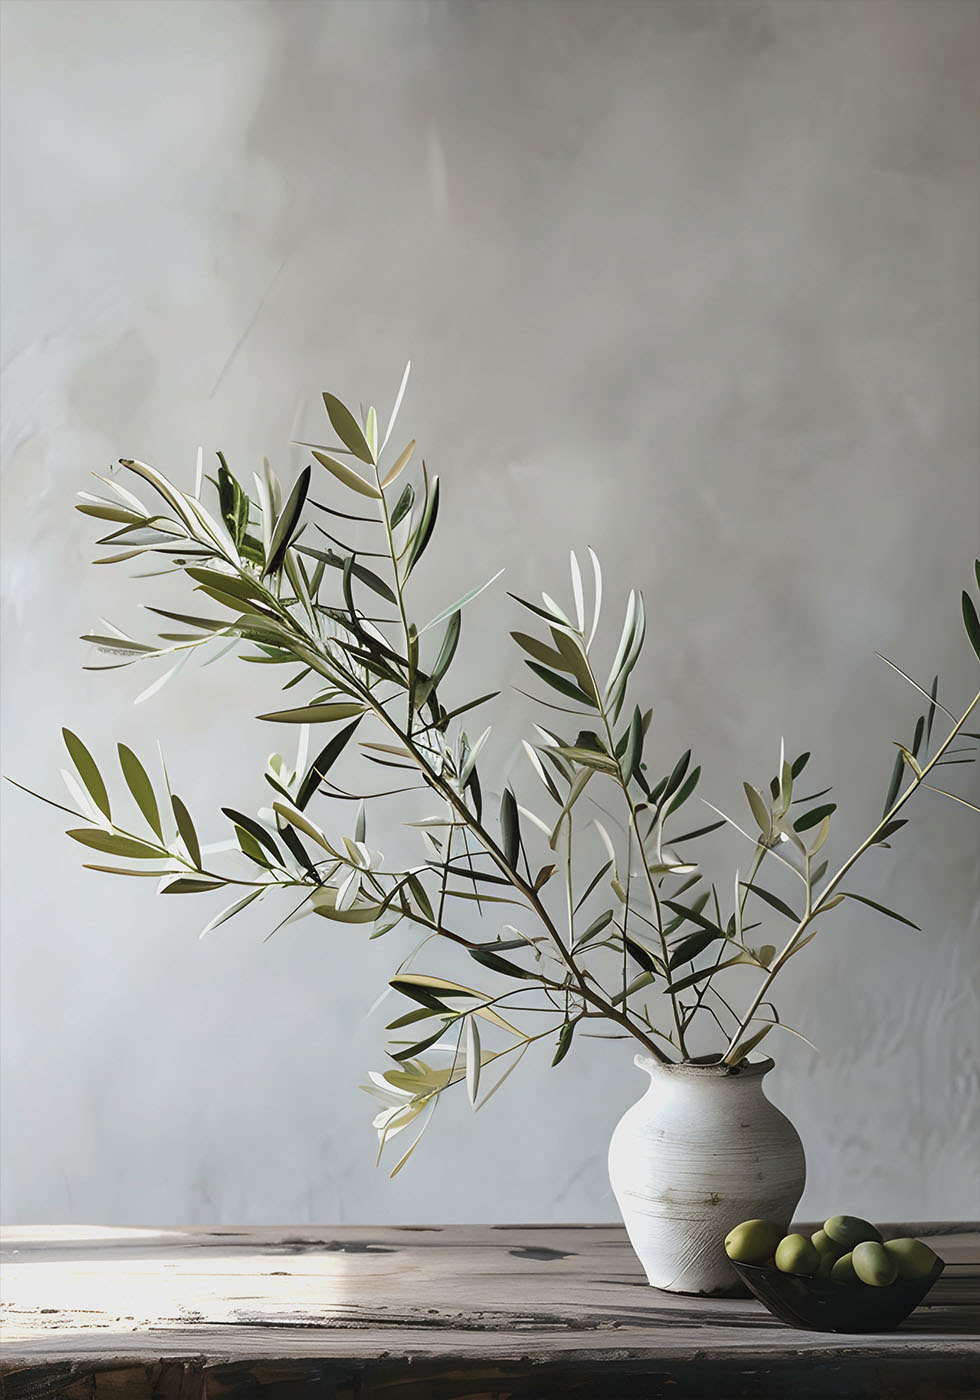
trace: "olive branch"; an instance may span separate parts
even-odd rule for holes
[[[117,753],[124,784],[143,822],[136,832],[117,820],[100,767],[79,738],[63,731],[73,770],[62,774],[74,807],[42,798],[80,823],[66,834],[92,852],[127,864],[89,863],[89,870],[155,879],[162,895],[233,891],[235,899],[207,922],[202,937],[276,891],[293,892],[287,912],[272,930],[309,913],[382,936],[403,924],[423,934],[389,982],[412,1006],[389,1023],[391,1066],[364,1086],[384,1104],[375,1121],[381,1145],[425,1113],[423,1131],[443,1091],[464,1082],[474,1108],[487,1102],[535,1042],[551,1040],[558,1065],[578,1034],[628,1037],[661,1062],[690,1059],[691,1026],[709,1017],[724,1040],[712,1059],[733,1068],[774,1028],[782,1024],[769,996],[775,976],[815,935],[814,921],[849,898],[914,928],[906,917],[840,884],[869,849],[886,846],[907,820],[899,814],[922,786],[976,811],[968,799],[926,780],[941,766],[974,760],[978,735],[964,730],[979,693],[958,718],[938,700],[938,676],[927,690],[888,661],[928,702],[908,744],[900,744],[882,818],[833,875],[822,855],[836,807],[827,788],[800,798],[795,790],[811,754],[788,758],[782,745],[776,774],[765,787],[744,784],[751,831],[708,802],[712,819],[675,834],[702,777],[690,750],[665,763],[652,753],[652,713],[626,701],[646,633],[643,595],[631,591],[611,664],[601,665],[603,571],[591,548],[589,599],[577,556],[570,555],[571,607],[516,598],[535,631],[511,633],[541,693],[529,697],[550,715],[522,748],[547,813],[543,816],[507,784],[489,813],[479,764],[493,729],[472,737],[466,726],[496,693],[446,702],[466,610],[500,575],[494,575],[420,626],[412,618],[408,585],[434,539],[440,482],[426,467],[409,479],[416,442],[386,454],[408,381],[407,367],[382,439],[374,407],[357,416],[331,393],[322,398],[337,444],[303,443],[313,457],[286,493],[268,461],[248,492],[219,452],[214,476],[205,477],[200,453],[193,492],[185,492],[147,463],[124,458],[119,465],[153,496],[149,507],[113,474],[96,476],[109,494],[84,494],[76,509],[114,528],[100,539],[100,565],[155,558],[155,573],[182,573],[219,616],[148,608],[176,629],[141,642],[110,623],[86,636],[99,670],[164,658],[167,667],[136,700],[156,695],[196,652],[211,660],[233,650],[244,663],[288,667],[283,691],[307,684],[304,703],[257,716],[300,734],[294,763],[274,753],[263,772],[270,803],[252,815],[225,806],[233,840],[207,848],[161,762],[162,783],[121,743]],[[391,870],[367,840],[367,805],[422,790],[437,802],[438,810],[415,822],[423,849],[417,863]],[[702,871],[700,842],[728,823],[754,846],[746,878],[736,871],[725,898]],[[495,992],[413,969],[417,955],[435,938],[452,945],[504,988]],[[387,786],[351,792],[336,776],[353,747]],[[744,1013],[733,1008],[723,974],[738,965],[762,974]],[[758,881],[763,865],[788,872],[803,885],[802,908]],[[745,937],[762,925],[748,914],[789,919],[793,929],[782,948]],[[972,647],[980,658],[980,622],[970,594],[963,593],[963,618]],[[345,509],[311,497],[315,481],[343,489]],[[505,922],[489,940],[472,937],[473,919]],[[929,758],[937,713],[952,726]],[[308,745],[323,724],[330,736],[311,759]],[[310,814],[314,798],[330,799],[320,821]],[[353,823],[336,821],[346,802],[356,807]],[[422,1131],[393,1168],[400,1171]],[[598,799],[612,793],[611,813]]]

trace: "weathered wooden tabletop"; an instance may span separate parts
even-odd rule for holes
[[[664,1294],[647,1286],[621,1226],[513,1226],[166,1230],[83,1227],[10,1228],[2,1233],[3,1386],[11,1400],[69,1397],[292,1400],[312,1396],[350,1400],[505,1400],[568,1396],[574,1400],[773,1396],[786,1400],[837,1400],[846,1396],[941,1397],[980,1395],[977,1335],[980,1232],[962,1225],[915,1225],[908,1230],[930,1240],[948,1267],[922,1307],[895,1333],[843,1336],[794,1331],[777,1322],[754,1300],[707,1300]]]

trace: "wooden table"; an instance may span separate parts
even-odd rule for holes
[[[71,1227],[10,1228],[2,1234],[3,1387],[8,1400],[83,1399],[254,1400],[498,1400],[564,1397],[574,1400],[776,1396],[783,1400],[840,1400],[844,1397],[962,1397],[980,1394],[977,1336],[980,1232],[964,1226],[919,1224],[907,1231],[928,1238],[947,1261],[947,1270],[921,1308],[895,1333],[852,1337],[793,1331],[776,1322],[755,1300],[704,1300],[660,1293],[647,1286],[621,1226],[515,1226],[163,1230]]]

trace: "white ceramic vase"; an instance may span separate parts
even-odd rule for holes
[[[730,1068],[716,1064],[664,1064],[639,1054],[634,1062],[650,1075],[650,1086],[642,1098],[627,1111],[614,1130],[609,1149],[609,1175],[631,1242],[652,1286],[673,1292],[695,1294],[742,1292],[722,1244],[730,1228],[747,1219],[766,1218],[788,1228],[806,1182],[803,1147],[793,1125],[763,1094],[762,1079],[774,1065],[770,1058]]]

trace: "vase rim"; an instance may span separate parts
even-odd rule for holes
[[[768,1056],[753,1060],[744,1060],[733,1067],[719,1062],[701,1063],[694,1061],[683,1061],[664,1064],[650,1056],[638,1054],[633,1058],[636,1065],[652,1075],[659,1072],[686,1077],[705,1079],[720,1078],[760,1078],[774,1067],[774,1060]]]

